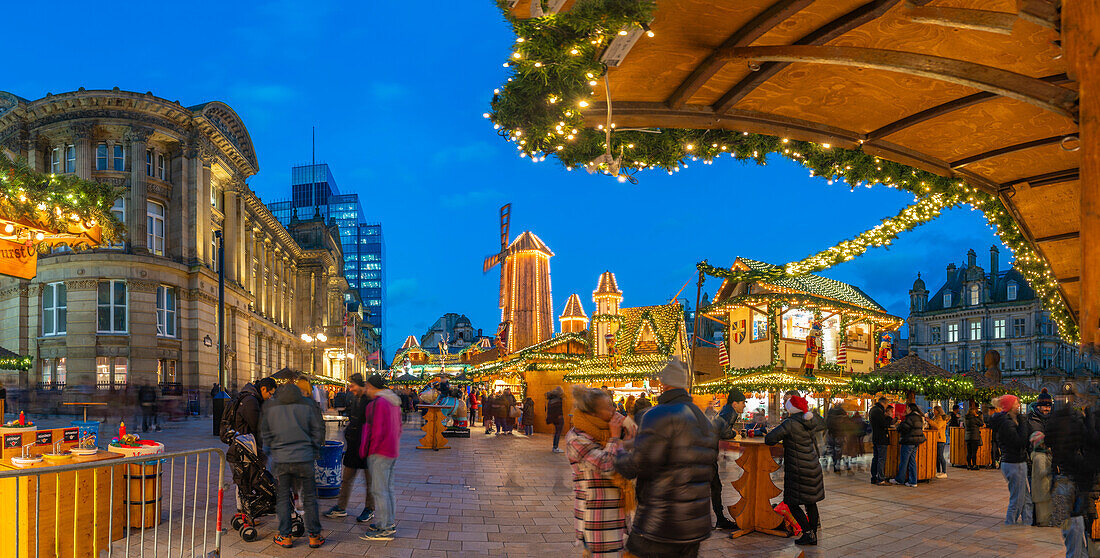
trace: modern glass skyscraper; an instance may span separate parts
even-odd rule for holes
[[[322,163],[291,167],[291,200],[268,203],[269,209],[280,222],[288,226],[292,220],[307,220],[319,215],[326,221],[333,220],[339,228],[341,243],[344,254],[344,274],[351,287],[359,292],[362,301],[368,311],[366,319],[372,326],[381,346],[384,335],[386,299],[386,255],[384,238],[381,223],[368,223],[357,194],[341,194],[328,165]]]

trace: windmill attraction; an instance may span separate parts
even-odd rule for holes
[[[503,354],[511,353],[550,339],[553,335],[553,307],[550,277],[550,258],[555,255],[540,238],[530,231],[525,231],[510,242],[511,203],[500,207],[500,251],[485,258],[482,271],[488,273],[495,265],[500,267],[499,305],[501,312],[501,322],[498,328],[497,344]]]

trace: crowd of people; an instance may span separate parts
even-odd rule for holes
[[[239,436],[253,436],[261,460],[272,472],[277,482],[276,514],[278,519],[278,531],[273,540],[279,547],[293,547],[292,522],[296,498],[301,510],[310,548],[318,548],[325,544],[317,499],[315,464],[325,443],[325,431],[321,406],[314,398],[316,392],[305,378],[299,375],[280,384],[270,377],[245,385],[229,404],[222,417],[222,439],[228,443]],[[356,519],[361,523],[369,523],[368,530],[360,537],[365,540],[393,540],[396,530],[396,501],[393,483],[394,466],[399,454],[399,441],[402,429],[402,411],[408,404],[402,396],[387,388],[384,378],[376,374],[366,378],[358,373],[349,376],[349,388],[339,402],[348,419],[344,434],[345,444],[341,489],[337,503],[324,514],[328,518],[344,518],[356,477],[363,476],[367,491],[363,510]],[[238,462],[235,452],[241,451],[235,443],[227,453],[227,461]],[[242,509],[238,491],[238,510]]]

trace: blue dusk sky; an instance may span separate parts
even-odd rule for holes
[[[218,99],[241,115],[256,147],[261,171],[248,182],[265,202],[289,198],[290,166],[310,162],[310,128],[316,126],[318,162],[328,162],[342,192],[358,192],[369,220],[383,222],[388,254],[387,357],[408,334],[421,335],[443,312],[463,313],[490,335],[499,321],[497,272],[481,273],[482,259],[497,249],[497,208],[512,202],[512,235],[532,229],[556,252],[551,264],[555,313],[560,313],[570,293],[579,292],[587,313],[592,312],[591,293],[602,270],[614,271],[628,307],[666,302],[695,275],[696,261],[728,266],[739,255],[779,264],[804,257],[871,227],[912,201],[912,195],[883,187],[856,189],[810,177],[805,169],[777,157],[766,168],[723,159],[710,166],[697,163],[671,177],[662,172],[640,172],[638,185],[621,184],[607,177],[566,171],[552,159],[536,164],[520,158],[483,117],[494,89],[505,80],[513,35],[492,0],[470,0],[439,7],[407,2],[282,1],[262,2],[133,3],[130,7],[72,2],[51,6],[48,24],[40,7],[23,1],[4,7],[9,21],[38,23],[5,27],[6,65],[0,88],[30,100],[79,88],[145,91],[189,106]],[[1012,259],[977,212],[965,208],[948,211],[937,221],[906,234],[893,244],[821,274],[857,285],[896,315],[908,315],[908,291],[919,270],[933,290],[942,284],[948,261],[963,262],[970,247],[987,268],[989,245],[999,245],[1003,269]],[[704,288],[712,294],[719,284],[712,278]],[[681,295],[695,301],[692,285]]]

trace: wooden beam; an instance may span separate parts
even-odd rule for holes
[[[1012,180],[1005,182],[1000,185],[1000,189],[1007,189],[1014,185],[1025,183],[1032,187],[1062,183],[1079,179],[1079,168],[1073,168],[1030,176]]]
[[[1079,81],[1082,94],[1080,105],[1080,205],[1081,257],[1079,269],[1081,278],[1078,321],[1081,347],[1085,350],[1094,352],[1100,349],[1100,70],[1096,63],[1100,47],[1100,4],[1094,0],[1069,0],[1062,3],[1061,24],[1064,51],[1071,74]]]
[[[1073,277],[1060,278],[1056,279],[1057,282],[1061,284],[1062,283],[1068,283],[1079,282],[1080,278],[1081,277],[1075,276],[1071,276]]]
[[[790,45],[783,46],[734,47],[721,52],[718,56],[731,60],[745,60],[759,62],[779,62],[836,65],[892,71],[966,86],[1029,103],[1044,109],[1075,119],[1077,94],[1072,90],[1045,82],[1039,79],[993,67],[966,61],[910,52],[854,47]]]
[[[901,0],[873,0],[833,20],[798,40],[793,44],[800,45],[823,45],[844,34],[879,17]],[[713,105],[716,113],[726,113],[739,101],[788,65],[784,63],[769,63],[761,66],[759,70],[752,73],[733,86]]]
[[[1051,137],[1039,139],[999,148],[951,162],[949,166],[953,169],[999,156],[1037,147],[1059,144],[1067,135],[1060,135]]]
[[[989,92],[981,92],[957,99],[932,107],[885,125],[867,134],[869,140],[881,138],[926,121],[992,99],[999,97]],[[1058,85],[1062,85],[1073,82],[1064,73],[1040,78],[1044,81]]]
[[[701,63],[696,67],[692,73],[667,100],[667,106],[674,109],[682,107],[709,79],[719,72],[727,62],[716,57],[715,54],[722,49],[739,46],[747,46],[782,22],[813,2],[813,0],[779,0],[736,31]]]
[[[1080,237],[1080,232],[1069,232],[1071,233],[1066,233],[1037,238],[1035,240],[1036,243],[1041,243],[1058,241],[1076,239]]]
[[[1001,12],[963,8],[935,7],[919,7],[909,6],[902,12],[901,16],[914,22],[953,28],[976,30],[1006,35],[1010,35],[1018,16],[1014,13]]]

